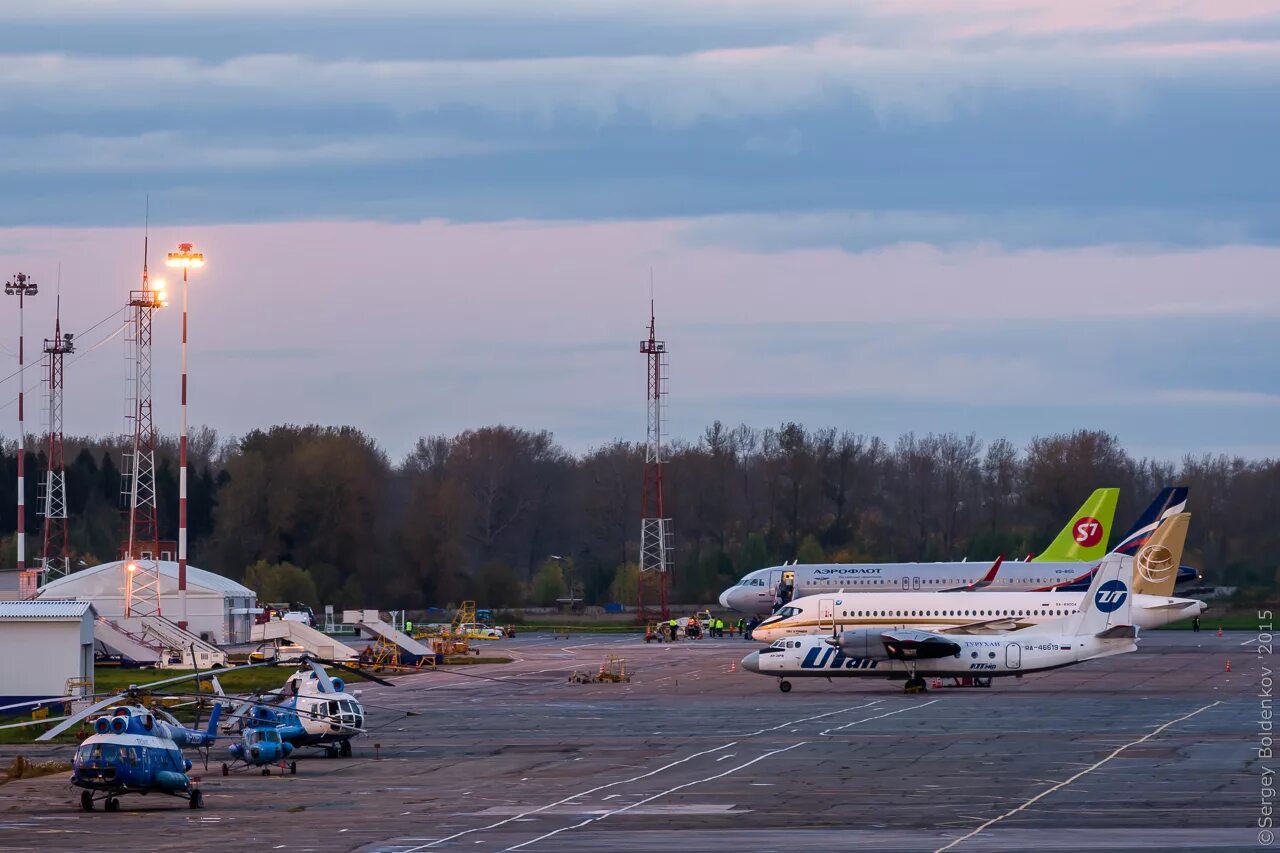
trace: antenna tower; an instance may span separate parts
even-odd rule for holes
[[[58,297],[55,318],[55,337],[44,340],[43,352],[46,356],[46,376],[48,409],[47,468],[40,505],[43,518],[42,571],[41,585],[70,573],[70,569],[65,472],[63,415],[64,355],[74,352],[73,333],[62,333],[60,326],[60,297]]]
[[[128,503],[129,521],[124,557],[125,617],[160,616],[159,538],[155,471],[155,453],[157,442],[152,409],[152,318],[154,310],[167,305],[167,296],[160,281],[153,287],[148,277],[147,262],[148,239],[144,236],[144,259],[141,289],[130,291],[129,304],[131,310],[126,342],[131,362],[131,402],[128,418],[132,425],[132,445],[127,460],[123,493]]]
[[[668,598],[672,548],[671,544],[672,532],[671,519],[665,517],[663,485],[663,466],[665,462],[664,426],[669,369],[666,342],[656,338],[656,324],[652,297],[648,340],[640,342],[640,351],[647,358],[647,419],[646,452],[643,489],[639,569],[637,577],[637,607],[639,620],[646,623],[651,616],[646,609],[646,585],[652,576],[656,581],[658,601],[658,616],[664,620],[669,618]]]

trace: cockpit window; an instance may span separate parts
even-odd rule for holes
[[[798,608],[790,606],[786,606],[777,611],[777,616],[783,618],[788,618],[798,614],[802,611]]]

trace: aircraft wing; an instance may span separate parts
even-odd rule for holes
[[[941,592],[952,592],[975,591],[988,586],[994,581],[1001,566],[1003,561],[1003,554],[997,558],[983,578],[971,583],[956,587],[941,590]]]
[[[947,634],[978,634],[1001,633],[1018,630],[1021,626],[1017,617],[999,617],[990,619],[976,621],[959,625],[953,625],[943,626],[933,629],[940,633]]]

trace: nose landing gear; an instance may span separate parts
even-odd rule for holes
[[[779,679],[779,688],[781,692],[786,693],[791,691],[792,687],[791,683],[784,679]]]

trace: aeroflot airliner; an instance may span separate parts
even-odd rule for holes
[[[1097,489],[1044,552],[1031,561],[1002,561],[996,566],[979,562],[819,564],[775,566],[750,572],[719,596],[720,605],[746,614],[769,615],[779,604],[776,593],[786,574],[792,576],[791,598],[844,591],[860,592],[1031,591],[1083,592],[1088,587],[1099,560],[1107,553],[1108,534],[1114,514],[1117,489]],[[1114,549],[1119,554],[1133,556],[1163,519],[1185,510],[1188,491],[1185,487],[1165,487]],[[1190,567],[1178,567],[1176,583],[1194,579],[1198,573]]]

